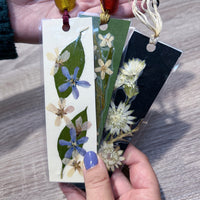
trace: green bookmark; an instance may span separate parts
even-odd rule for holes
[[[109,22],[105,25],[100,26],[100,17],[92,17],[93,23],[93,30],[94,52],[94,64],[95,68],[94,70],[96,74],[95,84],[96,96],[96,114],[97,118],[98,146],[102,141],[103,135],[103,131],[111,99],[112,94],[117,76],[118,71],[120,63],[122,53],[124,45],[126,40],[130,22],[129,20],[122,20],[110,18]]]

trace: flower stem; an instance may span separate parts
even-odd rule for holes
[[[106,136],[105,141],[109,141],[108,140],[111,134],[110,131]]]
[[[129,132],[124,134],[123,133],[118,136],[110,141],[111,142],[113,143],[119,141],[125,141],[127,140],[123,139],[125,137],[132,136],[132,134],[133,133]]]
[[[64,167],[66,166],[62,165],[61,174],[60,173],[60,178],[63,179],[63,175]]]

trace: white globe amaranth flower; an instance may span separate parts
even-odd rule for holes
[[[110,131],[110,133],[114,135],[115,134],[119,135],[120,134],[120,130],[124,132],[128,132],[131,131],[130,125],[134,124],[133,120],[137,117],[131,116],[131,115],[133,112],[133,110],[129,110],[130,106],[131,105],[127,105],[124,103],[120,102],[120,103],[117,108],[112,100],[111,105],[111,106],[108,111],[108,114],[105,126],[106,131]]]
[[[103,143],[100,148],[98,153],[100,157],[101,157],[104,162],[106,166],[109,171],[114,171],[116,167],[117,168],[122,165],[122,161],[126,159],[122,156],[123,152],[123,151],[118,148],[114,148],[114,147],[113,143],[103,142]]]

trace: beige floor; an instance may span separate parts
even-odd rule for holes
[[[200,200],[200,194],[200,98],[200,11],[200,0],[175,0],[171,1],[161,1],[160,10],[164,23],[164,27],[161,35],[160,40],[183,51],[183,55],[179,61],[180,67],[168,80],[158,98],[152,107],[149,113],[148,123],[142,132],[137,142],[136,146],[147,154],[159,179],[162,193],[162,199],[173,200]],[[18,44],[17,48],[19,55],[18,59],[10,61],[0,61],[0,67],[1,71],[0,76],[0,172],[0,200],[58,200],[65,199],[57,184],[48,182],[47,160],[46,150],[44,114],[44,106],[41,56],[42,50],[40,45],[30,45]],[[139,31],[146,33],[145,27],[134,20],[135,25]]]

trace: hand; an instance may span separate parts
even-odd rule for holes
[[[124,164],[128,165],[129,169],[130,177],[130,183],[121,171],[117,170],[112,174],[111,179],[109,177],[105,166],[102,160],[98,157],[98,164],[89,169],[88,170],[84,169],[84,175],[86,190],[86,194],[82,191],[74,186],[70,184],[59,184],[62,190],[68,200],[75,200],[73,199],[83,200],[87,199],[88,200],[111,200],[115,199],[122,200],[161,200],[159,186],[157,179],[153,170],[146,156],[132,145],[129,145],[127,149],[124,154],[125,159]]]
[[[43,19],[58,18],[62,18],[62,13],[60,13],[53,0],[7,0],[9,11],[11,24],[15,34],[15,41],[18,42],[37,43],[41,42],[41,20]],[[76,7],[69,13],[71,17],[75,17],[81,11],[93,13],[101,13],[100,0],[76,0]],[[119,6],[117,12],[114,14],[119,17],[130,17],[133,15],[131,9],[131,4],[129,0],[119,0]]]

